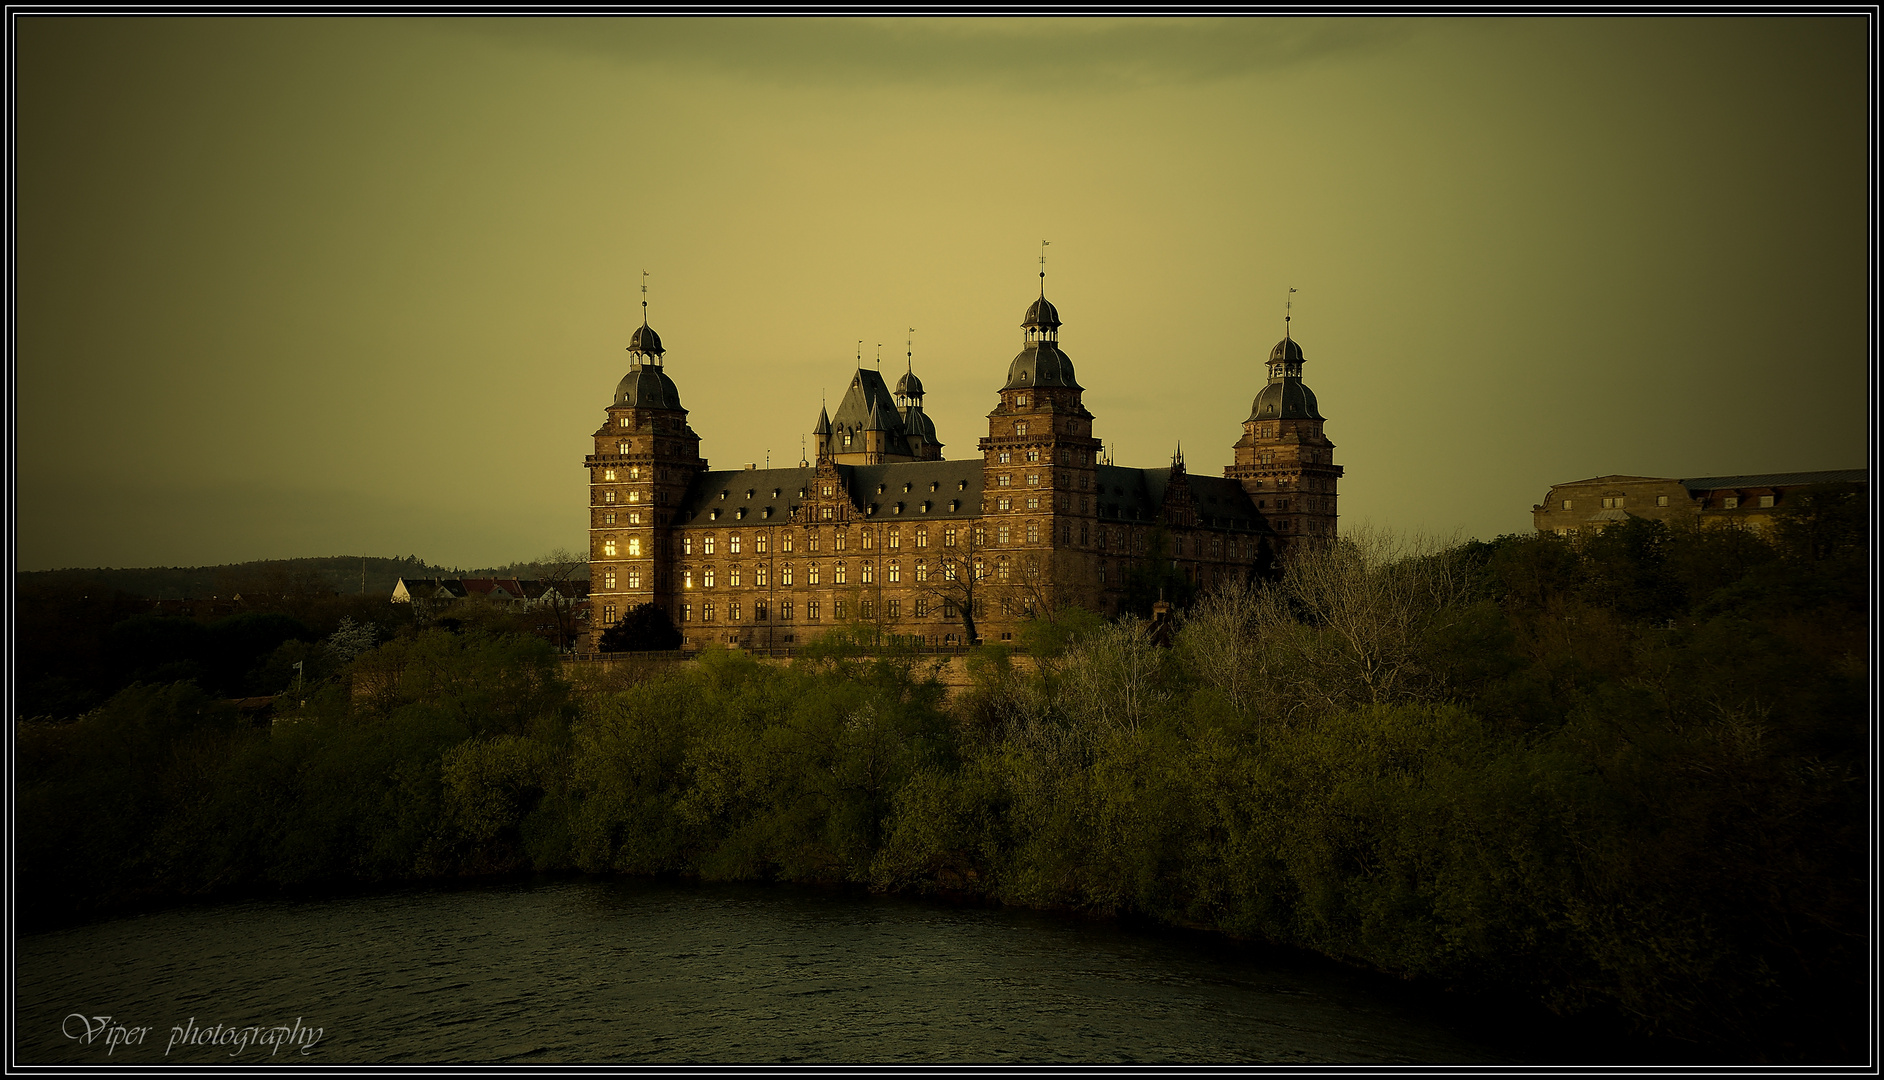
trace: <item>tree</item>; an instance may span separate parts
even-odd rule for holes
[[[566,548],[557,548],[539,557],[534,564],[534,576],[546,589],[538,603],[551,614],[556,630],[558,649],[567,649],[576,636],[579,596],[573,582],[586,579],[589,570],[586,556]]]
[[[937,572],[930,576],[922,590],[945,603],[945,613],[950,605],[956,610],[962,622],[966,642],[972,644],[979,641],[975,619],[987,595],[990,584],[984,557],[985,527],[978,524],[971,527],[965,526],[960,531],[961,545],[943,547]]]
[[[632,608],[613,626],[605,630],[599,639],[598,647],[601,652],[657,651],[681,648],[682,636],[665,610],[657,604],[647,603]]]

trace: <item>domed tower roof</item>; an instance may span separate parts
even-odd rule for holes
[[[628,351],[657,358],[663,355],[664,350],[658,334],[645,324],[635,330],[628,346]]]
[[[1306,419],[1322,420],[1314,393],[1297,378],[1288,378],[1270,382],[1254,399],[1249,420]]]
[[[662,409],[678,409],[682,408],[677,388],[661,367],[636,363],[618,384],[615,400],[615,404],[634,407]]]
[[[1021,325],[1024,329],[1057,330],[1062,324],[1055,307],[1043,294],[1028,308]]]
[[[1270,361],[1284,361],[1301,362],[1304,358],[1301,347],[1289,337],[1285,336],[1285,338],[1278,342],[1272,350],[1270,357]]]
[[[895,395],[913,398],[923,396],[924,392],[921,380],[910,371],[900,378],[895,388]]]
[[[1028,343],[1011,364],[1005,390],[1038,386],[1083,389],[1077,384],[1072,363],[1069,357],[1054,343],[1047,340]]]

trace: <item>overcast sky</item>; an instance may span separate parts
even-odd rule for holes
[[[17,566],[190,565],[350,552],[489,566],[583,543],[589,441],[622,373],[647,269],[651,320],[712,466],[795,463],[825,393],[841,395],[858,349],[900,372],[908,333],[947,458],[973,456],[1037,287],[1039,241],[1049,239],[1047,284],[1100,437],[1121,465],[1164,466],[1179,439],[1193,473],[1226,466],[1295,286],[1295,328],[1344,478],[1341,521],[1483,538],[1526,529],[1549,484],[1612,472],[1674,477],[1859,467],[1867,463],[1867,24],[1859,17],[1809,20],[549,21],[20,19],[17,46]]]

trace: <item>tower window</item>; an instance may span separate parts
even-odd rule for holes
[[[617,555],[617,543],[615,539],[610,538],[603,541],[603,556],[610,557]]]
[[[616,478],[616,470],[612,468],[603,469],[603,475],[602,479],[606,481],[614,481]]]
[[[1028,406],[1030,399],[1029,395],[1025,393],[1021,393],[1016,395],[1015,401],[1017,406],[1022,407]],[[1018,432],[1024,434],[1024,432]]]
[[[624,416],[619,418],[618,422],[619,426],[626,428],[631,426],[631,421],[629,417]]]
[[[612,504],[616,502],[616,492],[613,490],[607,490],[603,492],[603,502],[606,504]]]
[[[627,587],[631,590],[637,590],[641,588],[641,574],[639,569],[631,568],[627,572]]]
[[[1002,464],[1009,464],[1011,457],[1010,452],[1006,450],[1000,450],[997,454],[997,463]]]
[[[640,538],[632,537],[628,539],[627,548],[627,552],[630,557],[638,557],[642,554]]]
[[[603,514],[603,523],[606,525],[612,525],[616,523],[615,518],[615,513],[611,511]]]
[[[1014,425],[1014,434],[1017,436],[1024,436],[1028,434],[1028,423],[1025,421],[1017,421]]]
[[[616,572],[614,568],[606,568],[603,573],[603,585],[604,589],[613,591],[616,587]]]
[[[631,442],[627,441],[620,441],[617,445],[617,451],[619,455],[627,455],[631,449]]]

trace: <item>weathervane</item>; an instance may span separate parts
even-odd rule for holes
[[[1289,339],[1289,325],[1291,317],[1292,295],[1298,291],[1293,287],[1289,287],[1287,293],[1291,295],[1285,295],[1285,340]]]
[[[1043,239],[1041,243],[1041,253],[1039,257],[1040,271],[1039,276],[1041,280],[1041,296],[1044,297],[1044,276],[1045,278],[1044,266],[1046,254],[1046,249],[1049,245],[1049,241]]]
[[[644,320],[644,327],[648,325],[647,308],[647,299],[646,301],[648,272],[644,269],[642,273],[643,279],[641,286],[642,299],[641,304],[643,308]]]

